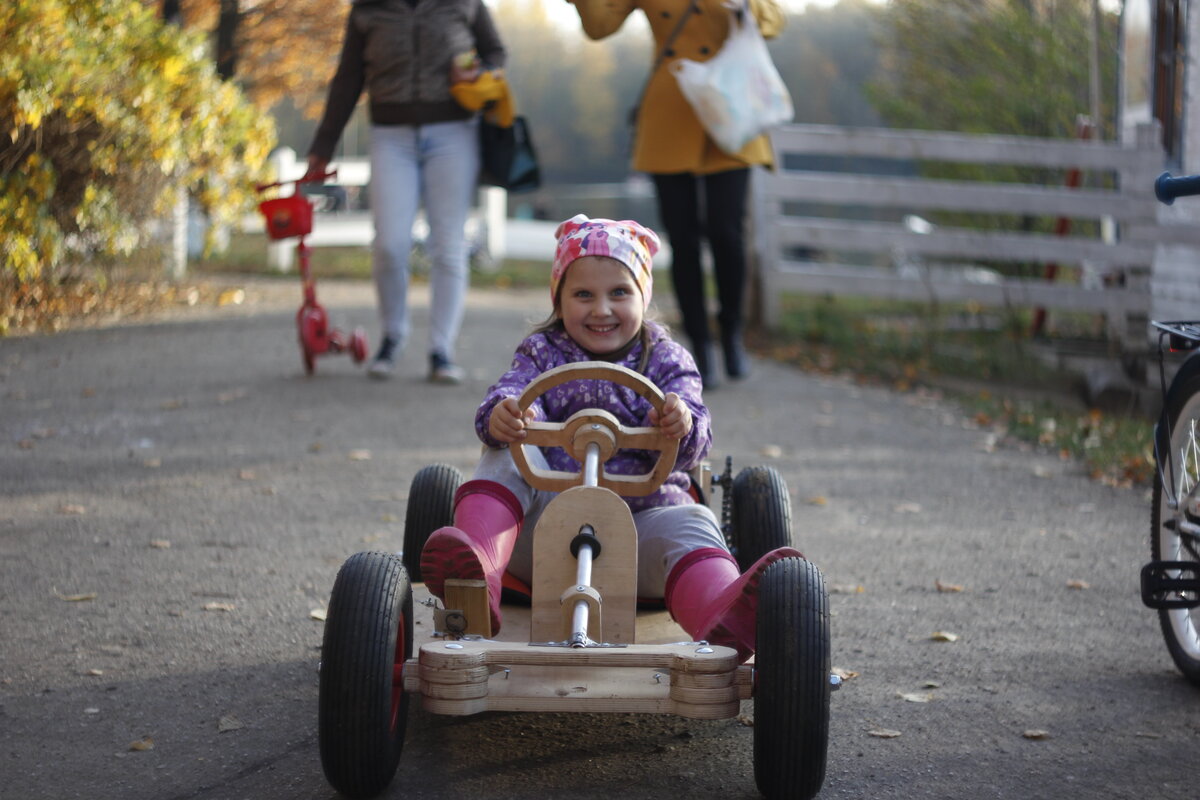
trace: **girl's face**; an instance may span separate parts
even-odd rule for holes
[[[629,269],[617,260],[604,256],[584,256],[571,263],[567,269],[561,284],[557,311],[567,333],[577,344],[592,353],[602,355],[620,350],[638,334],[643,322],[643,302],[641,293]]]

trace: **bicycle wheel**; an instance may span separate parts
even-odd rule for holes
[[[383,791],[392,780],[399,763],[405,735],[409,697],[403,690],[399,668],[413,653],[412,593],[409,579],[398,557],[387,553],[363,552],[350,557],[339,571],[330,599],[322,646],[319,682],[319,748],[323,770],[329,783],[340,793],[357,798],[373,797]]]
[[[1152,506],[1151,535],[1151,552],[1153,561],[1200,561],[1200,541],[1183,536],[1169,525],[1176,517],[1168,505],[1168,495],[1164,480],[1172,482],[1175,496],[1183,501],[1200,480],[1200,375],[1194,372],[1169,389],[1156,435],[1158,457],[1171,460],[1156,467]],[[1159,619],[1169,653],[1182,674],[1193,684],[1200,685],[1200,608],[1159,608]],[[1180,518],[1200,523],[1200,498],[1187,501]],[[1179,593],[1179,600],[1196,599],[1196,592]]]
[[[452,466],[444,464],[434,464],[421,469],[412,480],[406,512],[403,546],[403,562],[412,581],[420,583],[423,579],[420,569],[420,555],[429,536],[437,529],[453,524],[454,497],[463,480],[461,472]]]
[[[792,557],[779,560],[765,570],[759,585],[756,636],[754,711],[754,768],[757,788],[767,798],[812,798],[820,791],[825,775],[829,734],[830,678],[831,658],[828,599],[822,574],[815,565],[804,559]]]
[[[733,481],[731,511],[732,549],[742,571],[746,570],[765,554],[777,548],[793,546],[790,500],[784,479],[776,469],[763,466],[753,466],[742,469]]]

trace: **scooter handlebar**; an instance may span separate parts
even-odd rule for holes
[[[256,191],[260,193],[270,189],[292,184],[298,185],[305,183],[323,183],[332,178],[337,177],[337,169],[331,169],[323,174],[315,176],[305,176],[294,180],[286,181],[282,181],[266,184],[260,184],[256,186]]]

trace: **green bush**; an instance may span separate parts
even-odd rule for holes
[[[124,255],[145,242],[154,221],[165,215],[183,185],[217,224],[231,220],[250,205],[253,179],[258,177],[274,140],[273,122],[253,109],[236,87],[217,79],[203,39],[162,22],[138,0],[8,0],[0,14],[0,136],[0,216],[0,278],[30,281],[61,265],[98,256]]]

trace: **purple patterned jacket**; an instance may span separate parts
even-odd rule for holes
[[[634,512],[657,506],[689,504],[695,502],[689,491],[690,479],[686,472],[701,462],[712,446],[711,417],[702,400],[700,376],[689,352],[671,338],[661,326],[646,321],[652,351],[644,375],[664,393],[675,392],[691,408],[693,428],[680,444],[674,471],[655,493],[647,497],[625,498]],[[488,422],[493,407],[506,396],[518,397],[534,379],[547,370],[567,364],[595,359],[562,330],[531,334],[518,345],[511,366],[489,390],[476,415],[476,432],[483,443],[491,448],[508,446],[489,436]],[[631,389],[601,380],[581,380],[566,383],[552,389],[533,403],[538,421],[562,422],[581,409],[600,408],[612,413],[625,426],[646,426],[650,404]],[[614,474],[645,474],[659,456],[657,452],[637,450],[620,450],[603,468]],[[580,464],[560,448],[543,448],[549,467],[555,470],[579,472]],[[644,349],[640,341],[617,363],[635,370]]]

